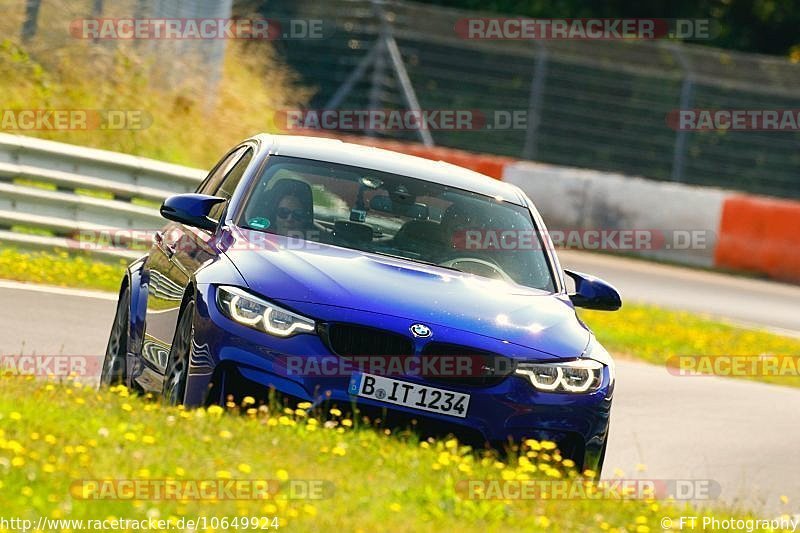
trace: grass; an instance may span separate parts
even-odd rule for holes
[[[128,261],[107,262],[99,261],[88,256],[63,251],[59,252],[29,252],[7,247],[0,246],[0,279],[4,279],[52,285],[111,291],[117,291]]]
[[[650,305],[626,304],[619,312],[580,311],[580,316],[593,330],[604,346],[617,357],[633,358],[663,366],[669,358],[675,356],[716,355],[749,356],[768,355],[800,357],[800,339],[787,337],[764,331],[735,326],[695,313],[668,310]],[[800,387],[800,376],[767,376],[745,376],[749,379],[787,386]]]
[[[290,531],[445,531],[456,527],[461,531],[557,531],[600,530],[639,532],[659,531],[662,516],[704,516],[712,511],[693,509],[680,503],[639,499],[593,500],[484,500],[464,498],[457,488],[460,480],[564,479],[578,475],[552,449],[552,443],[528,442],[521,452],[502,461],[487,452],[477,452],[451,438],[421,441],[409,432],[390,433],[346,418],[339,410],[329,410],[322,419],[297,411],[245,404],[238,417],[218,407],[188,411],[130,395],[124,387],[99,390],[74,382],[57,383],[9,376],[0,377],[0,496],[4,515],[36,520],[40,515],[55,519],[158,518],[172,521],[184,517],[278,516],[280,527]],[[87,480],[271,480],[281,488],[267,500],[166,500],[84,499],[72,484]],[[285,499],[285,489],[290,480],[325,481],[324,499]]]
[[[200,168],[209,168],[235,143],[258,132],[277,131],[272,116],[276,110],[299,107],[311,96],[311,91],[299,85],[295,75],[280,61],[271,43],[263,41],[226,41],[225,60],[219,73],[212,72],[192,54],[194,43],[188,43],[179,54],[173,49],[174,42],[94,41],[72,38],[69,29],[72,21],[91,16],[93,3],[89,0],[50,0],[41,4],[36,37],[23,44],[18,38],[25,12],[25,2],[17,2],[6,10],[0,24],[0,91],[5,110],[115,110],[135,112],[146,117],[145,126],[125,129],[49,130],[10,130],[6,131],[64,142],[143,156]],[[120,0],[106,6],[105,18],[124,18],[133,16],[138,2],[131,0]],[[207,81],[218,77],[218,81],[212,88]],[[180,58],[175,61],[164,61],[165,57]]]

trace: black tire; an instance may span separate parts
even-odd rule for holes
[[[600,457],[596,469],[596,474],[595,479],[599,480],[601,476],[604,464],[606,454],[608,439],[608,435],[607,435],[601,451]]]
[[[169,404],[174,405],[183,404],[185,396],[189,362],[194,333],[193,325],[195,303],[191,299],[182,310],[174,336],[168,359],[162,393],[164,400]]]
[[[120,296],[118,302],[114,320],[107,345],[103,366],[100,378],[100,386],[109,386],[119,384],[126,384],[127,372],[127,352],[129,336],[129,316],[130,292],[127,287]]]

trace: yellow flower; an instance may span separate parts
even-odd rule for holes
[[[212,405],[207,408],[207,412],[209,415],[216,416],[220,416],[224,413],[224,409],[221,406],[217,405]]]
[[[312,407],[312,403],[310,402],[299,402],[297,406],[298,409],[307,409]]]
[[[9,416],[11,420],[18,421],[20,421],[22,418],[21,414],[17,412],[11,412]]]
[[[317,509],[313,506],[309,504],[304,504],[303,507],[303,511],[307,514],[312,517],[317,515]]]
[[[550,441],[542,441],[540,444],[542,449],[547,450],[552,450],[556,449],[556,445],[554,442]]]
[[[152,435],[146,435],[142,437],[142,442],[145,444],[155,444],[156,440]]]
[[[252,472],[252,468],[248,464],[242,463],[238,465],[238,470],[243,473],[248,474]]]
[[[133,410],[132,406],[130,404],[126,403],[121,406],[122,410],[128,412],[132,412]]]
[[[399,512],[402,510],[402,506],[398,503],[391,503],[389,507],[390,510],[394,512]]]
[[[226,430],[223,430],[219,432],[219,437],[225,439],[230,439],[234,436],[233,435],[230,431]]]
[[[458,443],[457,439],[450,439],[445,442],[445,447],[448,449],[452,449],[457,447]]]
[[[349,419],[343,419],[341,422],[342,425],[348,427],[352,427],[353,424],[351,420]]]
[[[536,440],[532,439],[526,439],[524,443],[527,447],[533,450],[537,450],[537,451],[541,449],[540,443]]]
[[[243,400],[242,403],[244,406],[253,405],[257,402],[255,400],[254,398],[250,396],[246,396]]]
[[[789,500],[787,496],[783,495],[781,495],[780,498],[781,503],[786,504],[788,504]]]
[[[286,481],[289,479],[289,475],[287,471],[283,469],[279,469],[276,473],[276,477],[281,481]]]
[[[329,410],[329,413],[334,416],[338,416],[337,417],[342,415],[342,413],[339,409],[335,408],[333,408]]]
[[[230,471],[221,470],[217,471],[216,475],[218,479],[231,479],[232,477]]]

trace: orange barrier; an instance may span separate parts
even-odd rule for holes
[[[427,147],[418,143],[352,135],[330,134],[316,130],[298,132],[305,135],[332,137],[343,141],[386,149],[433,160],[440,160],[476,171],[496,179],[502,179],[503,170],[504,166],[518,160],[508,157],[475,153],[457,149],[441,147]]]
[[[764,273],[774,278],[796,282],[800,281],[800,202],[742,195],[731,195],[725,199],[723,206],[718,241],[715,252],[715,266]]]

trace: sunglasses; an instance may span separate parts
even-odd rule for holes
[[[299,209],[295,209],[293,210],[285,207],[281,207],[277,209],[277,214],[280,219],[287,219],[291,216],[294,220],[305,220],[308,218],[308,214],[304,211]]]

